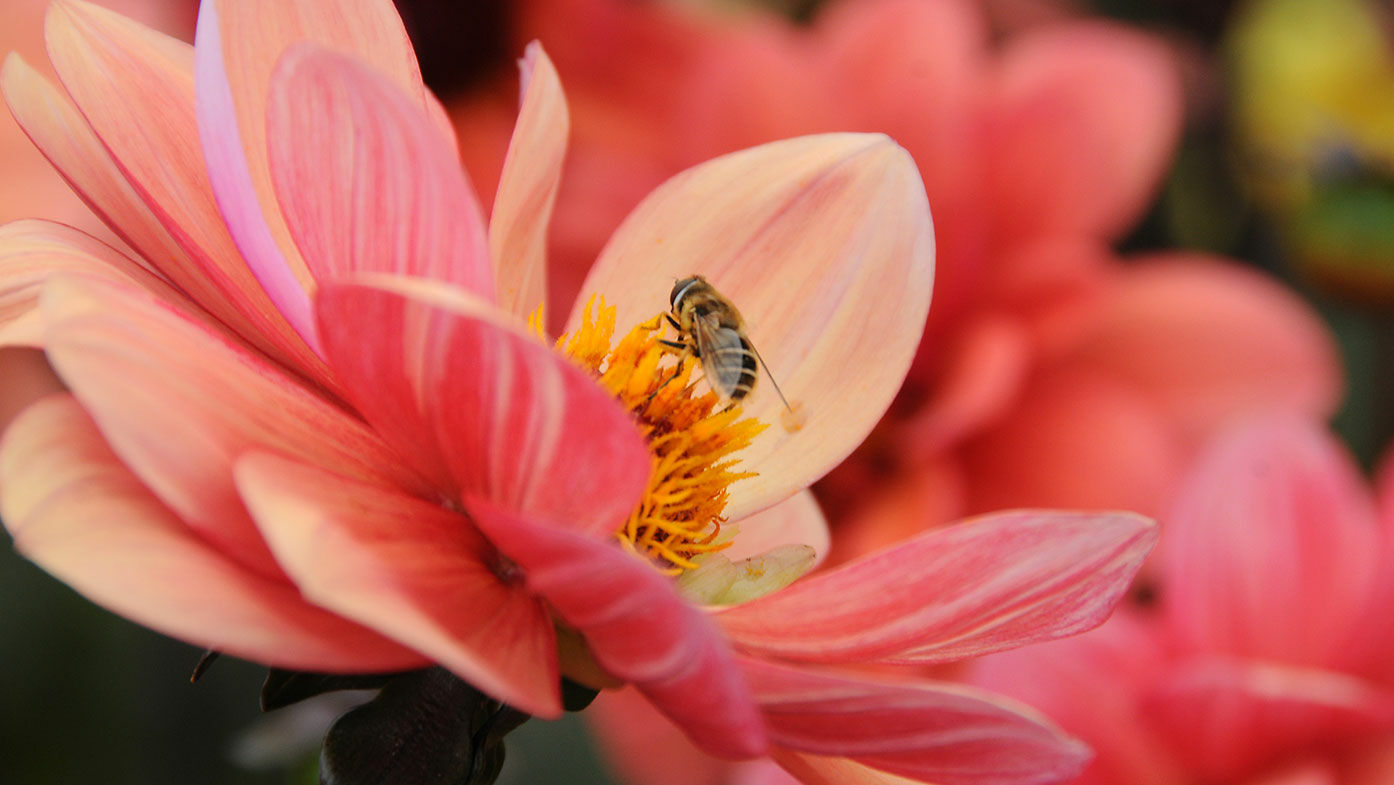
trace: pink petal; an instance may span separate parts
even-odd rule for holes
[[[628,687],[616,690],[603,690],[584,714],[587,728],[601,751],[608,769],[615,773],[620,782],[635,785],[658,783],[665,785],[707,785],[731,783],[733,770],[746,764],[720,760],[704,752],[690,741],[681,730],[655,709],[638,690]]]
[[[1105,299],[1105,308],[1078,356],[1137,386],[1183,426],[1191,439],[1200,440],[1229,420],[1255,410],[1277,409],[1319,417],[1329,416],[1341,395],[1341,375],[1337,350],[1330,331],[1312,309],[1291,292],[1260,273],[1221,260],[1190,254],[1173,254],[1138,260],[1123,272]]]
[[[267,129],[272,175],[283,214],[311,273],[319,281],[358,271],[394,273],[439,279],[458,284],[485,298],[492,298],[494,290],[482,215],[473,193],[457,163],[455,148],[437,133],[428,114],[390,80],[357,61],[308,44],[300,44],[287,51],[273,76],[267,111]]]
[[[615,677],[632,683],[660,710],[709,753],[728,758],[751,758],[766,753],[765,730],[732,654],[720,632],[700,610],[688,604],[676,592],[671,581],[614,541],[590,538],[549,522],[538,523],[503,511],[475,507],[473,517],[489,539],[523,571],[529,588],[543,597],[563,621],[581,633],[597,663]]]
[[[1351,650],[1351,637],[1365,621],[1362,615],[1381,569],[1378,534],[1373,506],[1353,459],[1319,424],[1292,417],[1274,417],[1235,427],[1221,437],[1199,458],[1164,522],[1168,530],[1161,551],[1164,574],[1166,620],[1182,645],[1202,651],[1309,665],[1331,665],[1364,653]]]
[[[1095,758],[1077,781],[1078,785],[1187,785],[1186,769],[1171,755],[1166,746],[1139,717],[1143,695],[1162,676],[1167,662],[1160,633],[1151,616],[1131,614],[1121,609],[1101,626],[1081,635],[998,653],[975,661],[964,681],[1021,701],[1041,711],[1094,748]]]
[[[1159,514],[1184,466],[1185,451],[1173,423],[1144,393],[1106,373],[1080,363],[1061,362],[1030,379],[1010,413],[966,443],[961,451],[963,471],[968,481],[966,508],[971,513],[1026,506],[1097,509],[1128,509],[1151,515]]]
[[[1394,695],[1363,681],[1329,671],[1307,670],[1272,664],[1213,659],[1193,662],[1159,684],[1143,711],[1154,726],[1198,776],[1209,781],[1227,781],[1254,773],[1262,765],[1307,752],[1344,744],[1394,729]]]
[[[285,375],[283,371],[224,335],[136,289],[99,279],[68,277],[48,282],[41,302],[49,358],[124,462],[189,526],[230,557],[271,577],[281,573],[238,496],[232,478],[233,461],[245,450],[254,448],[278,452],[380,485],[421,489],[421,481],[361,423]]]
[[[229,229],[256,276],[280,310],[306,340],[313,342],[313,318],[307,287],[312,283],[304,261],[300,258],[275,197],[268,154],[266,115],[272,74],[283,51],[298,41],[310,40],[334,50],[351,54],[388,76],[424,107],[435,103],[423,87],[413,50],[394,6],[381,0],[347,0],[328,4],[311,0],[209,0],[201,3],[196,41],[197,117],[212,186],[227,219]]]
[[[172,302],[184,300],[181,296],[141,265],[101,242],[75,229],[38,220],[21,220],[0,226],[0,345],[42,346],[42,322],[37,306],[42,285],[50,276],[70,272],[106,277],[140,286]]]
[[[1080,632],[1103,622],[1158,537],[1153,522],[1129,513],[1090,514],[1046,511],[1019,511],[983,517],[923,534],[881,552],[807,578],[778,593],[719,612],[717,619],[743,649],[789,660],[822,663],[878,662],[923,664],[952,661]]]
[[[837,134],[786,140],[718,158],[674,177],[649,196],[626,220],[593,268],[582,293],[600,292],[617,308],[621,330],[667,309],[672,281],[699,272],[742,310],[751,338],[796,411],[793,428],[766,377],[745,404],[745,412],[772,424],[742,455],[742,468],[760,473],[732,487],[728,514],[736,519],[767,506],[810,484],[846,456],[869,432],[901,384],[923,327],[933,275],[933,243],[930,218],[919,176],[907,153],[882,135]],[[569,321],[578,323],[579,304]]]
[[[395,491],[372,487],[315,468],[266,454],[251,454],[237,461],[237,486],[279,561],[307,599],[390,636],[441,663],[481,690],[528,713],[555,718],[561,712],[554,632],[546,609],[518,586],[506,583],[496,571],[497,554],[462,515]]]
[[[1160,42],[1120,26],[1090,22],[1055,26],[1013,38],[998,66],[984,142],[990,152],[988,178],[1000,224],[997,231],[1004,236],[1082,233],[1115,238],[1138,218],[1165,171],[1182,124],[1182,98],[1176,64]]]
[[[771,741],[779,747],[819,756],[838,756],[896,775],[946,785],[1019,784],[1057,782],[1079,773],[1090,756],[1088,748],[1027,708],[969,687],[944,683],[901,681],[882,681],[814,672],[747,658],[742,663],[770,729]],[[821,761],[800,756],[776,756],[797,775],[801,764],[816,772]]]
[[[193,104],[193,54],[189,45],[156,33],[107,10],[86,3],[67,2],[51,5],[46,27],[50,55],[66,89],[132,186],[194,265],[194,269],[168,273],[177,285],[191,284],[190,294],[248,341],[286,363],[316,373],[321,367],[305,344],[277,312],[231,242],[208,181],[199,144]]]
[[[275,666],[312,670],[375,671],[421,666],[424,658],[374,633],[304,602],[294,587],[246,568],[188,528],[141,484],[109,449],[92,422],[72,398],[61,394],[32,406],[8,430],[0,447],[0,511],[19,551],[90,599],[117,613],[192,643]]]
[[[629,413],[585,373],[523,331],[503,312],[462,290],[432,281],[376,276],[357,283],[325,284],[316,300],[327,356],[358,409],[390,441],[428,470],[438,487],[462,500],[468,510],[475,501],[560,523],[593,536],[607,538],[619,529],[638,503],[650,473],[651,456]]]
[[[742,519],[734,524],[739,531],[730,547],[720,553],[734,561],[761,554],[781,545],[794,544],[808,545],[816,550],[819,564],[826,558],[830,545],[830,534],[827,523],[811,491],[803,491],[772,507]]]
[[[520,64],[522,88],[521,105],[490,218],[489,238],[500,307],[524,318],[544,302],[547,288],[547,234],[561,176],[570,123],[565,98],[556,70],[538,42],[530,43]]]

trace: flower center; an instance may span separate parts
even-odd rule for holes
[[[573,333],[557,339],[557,349],[596,377],[597,381],[633,413],[653,455],[653,468],[645,495],[617,536],[624,546],[650,559],[664,573],[676,575],[699,567],[694,558],[730,546],[730,536],[721,536],[729,484],[756,473],[735,470],[739,460],[733,456],[768,426],[753,418],[741,418],[740,407],[722,407],[715,392],[698,390],[691,379],[697,360],[660,342],[666,328],[662,313],[635,327],[612,347],[617,310],[593,296],[586,306],[581,323]]]

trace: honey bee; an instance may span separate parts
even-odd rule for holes
[[[735,405],[751,393],[758,378],[758,366],[764,366],[768,375],[768,367],[746,334],[744,321],[736,307],[702,276],[694,275],[676,281],[670,295],[671,313],[664,315],[683,340],[662,342],[667,346],[690,353],[701,361],[704,374],[710,388]],[[771,374],[771,383],[786,408],[792,410]]]

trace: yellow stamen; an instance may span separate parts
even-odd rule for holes
[[[659,569],[674,576],[697,567],[695,557],[727,547],[730,541],[720,537],[729,484],[756,474],[734,469],[739,462],[733,456],[768,426],[753,418],[742,418],[739,407],[720,408],[720,398],[712,391],[699,391],[691,378],[698,361],[660,343],[666,325],[661,315],[639,325],[612,346],[617,309],[605,305],[603,298],[591,297],[576,331],[557,340],[557,348],[597,378],[599,383],[633,413],[653,455],[653,469],[645,495],[617,535],[622,545],[652,560]]]

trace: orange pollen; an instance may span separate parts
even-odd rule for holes
[[[706,388],[699,392],[691,377],[699,362],[689,354],[660,343],[667,326],[662,314],[634,327],[612,347],[617,309],[606,306],[603,297],[591,296],[577,330],[558,339],[556,348],[590,373],[632,413],[652,452],[653,467],[644,497],[616,536],[624,546],[650,559],[660,570],[673,576],[697,567],[696,557],[731,545],[720,533],[730,484],[756,474],[734,469],[740,460],[734,456],[768,426],[753,418],[742,418],[739,407],[720,407],[720,397]]]

